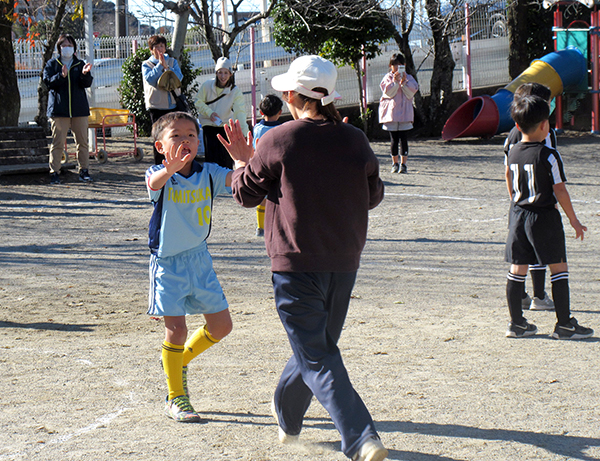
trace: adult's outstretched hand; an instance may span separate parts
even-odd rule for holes
[[[226,149],[235,163],[235,167],[238,168],[245,166],[250,160],[254,154],[252,133],[248,132],[247,139],[244,135],[242,131],[238,120],[233,121],[231,118],[224,126],[226,136],[228,137],[226,141],[220,134],[216,135],[219,140]]]

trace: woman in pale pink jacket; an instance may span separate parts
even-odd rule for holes
[[[405,72],[405,58],[401,53],[392,54],[389,64],[390,71],[385,75],[380,84],[381,89],[383,93],[379,105],[379,120],[383,125],[383,129],[390,133],[392,163],[392,173],[407,173],[406,163],[408,154],[407,131],[413,128],[414,112],[412,100],[418,89],[418,85],[415,79]],[[400,153],[401,161],[399,165],[399,144],[401,140],[402,153]]]

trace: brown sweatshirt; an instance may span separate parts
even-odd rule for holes
[[[273,272],[343,272],[356,271],[359,266],[360,255],[365,244],[368,224],[368,211],[380,204],[384,194],[384,187],[379,175],[379,163],[362,131],[346,123],[337,123],[321,120],[301,119],[285,123],[268,131],[261,139],[254,156],[246,167],[234,171],[232,181],[233,194],[236,201],[246,207],[255,207],[267,196],[265,223],[265,243]]]

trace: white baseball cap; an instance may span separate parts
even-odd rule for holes
[[[224,57],[220,57],[217,61],[215,67],[215,72],[221,69],[226,69],[232,72],[232,67],[231,62],[228,58]]]
[[[329,104],[336,99],[341,99],[341,96],[335,91],[335,87],[337,78],[337,70],[334,64],[320,56],[312,55],[300,57],[294,60],[285,74],[278,75],[272,78],[271,85],[276,91],[294,91],[311,98],[316,99],[320,99],[323,105]],[[319,87],[327,90],[328,94],[312,90]]]

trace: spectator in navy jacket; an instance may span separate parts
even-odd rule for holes
[[[80,181],[88,182],[92,180],[89,174],[88,117],[90,113],[86,91],[92,84],[93,78],[91,74],[92,64],[86,63],[76,56],[77,46],[75,40],[71,35],[64,34],[59,37],[56,47],[59,56],[50,60],[46,65],[43,72],[43,80],[49,90],[47,115],[51,121],[52,139],[49,162],[51,179],[51,184],[61,184],[59,176],[67,134],[70,129],[73,134],[76,145]]]

